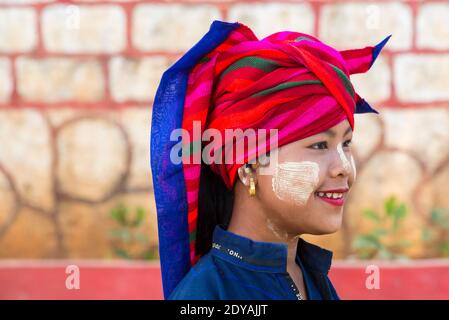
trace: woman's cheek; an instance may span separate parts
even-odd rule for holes
[[[278,164],[272,178],[272,188],[275,195],[281,200],[290,202],[296,205],[305,205],[307,202],[310,196],[314,191],[318,185],[319,181],[319,166],[317,163],[310,161],[304,161],[300,162],[286,162]]]

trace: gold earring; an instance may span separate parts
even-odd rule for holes
[[[255,184],[254,179],[252,176],[250,179],[250,187],[249,192],[250,196],[255,196],[256,194]]]

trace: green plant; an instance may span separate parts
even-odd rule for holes
[[[422,231],[422,240],[426,243],[429,250],[425,251],[432,256],[441,257],[449,257],[449,214],[447,210],[442,208],[433,208],[430,213],[430,219],[429,226],[424,227]]]
[[[141,231],[143,223],[145,222],[145,210],[139,206],[133,212],[122,204],[121,203],[110,210],[110,216],[115,222],[116,226],[110,230],[109,234],[112,244],[113,253],[117,256],[124,259],[140,259],[149,260],[157,258],[157,247],[151,245],[147,234]]]
[[[363,212],[364,217],[370,220],[374,223],[374,227],[368,233],[356,236],[352,244],[358,258],[363,259],[393,259],[406,258],[401,252],[412,243],[404,239],[397,239],[398,232],[404,219],[407,215],[407,206],[403,203],[399,203],[393,195],[385,200],[383,213],[379,213],[371,209],[365,209]]]

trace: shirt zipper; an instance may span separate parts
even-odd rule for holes
[[[295,295],[298,301],[299,300],[304,300],[304,298],[294,282],[290,275],[287,272],[286,277],[286,278],[289,283],[290,287]]]

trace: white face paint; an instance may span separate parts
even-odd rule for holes
[[[346,156],[343,150],[342,145],[340,142],[337,146],[337,151],[339,155],[341,162],[342,160],[342,165],[345,170],[348,171],[351,169],[351,165]]]
[[[354,177],[354,181],[356,178],[356,167],[354,159],[352,155],[351,156],[351,163],[353,171]]]
[[[284,242],[290,242],[294,243],[298,241],[298,239],[301,235],[302,234],[298,234],[292,237],[289,236],[288,232],[284,231],[281,231],[268,217],[266,220],[266,224],[269,230],[279,239]]]
[[[292,202],[298,205],[304,205],[308,200],[310,196],[317,186],[319,181],[319,166],[317,163],[309,161],[304,161],[302,162],[285,162],[277,165],[272,178],[272,188],[275,194],[279,199]]]
[[[269,218],[266,219],[267,225],[267,226],[270,230],[278,239],[285,240],[288,238],[288,234],[284,232],[280,232],[272,222]]]

